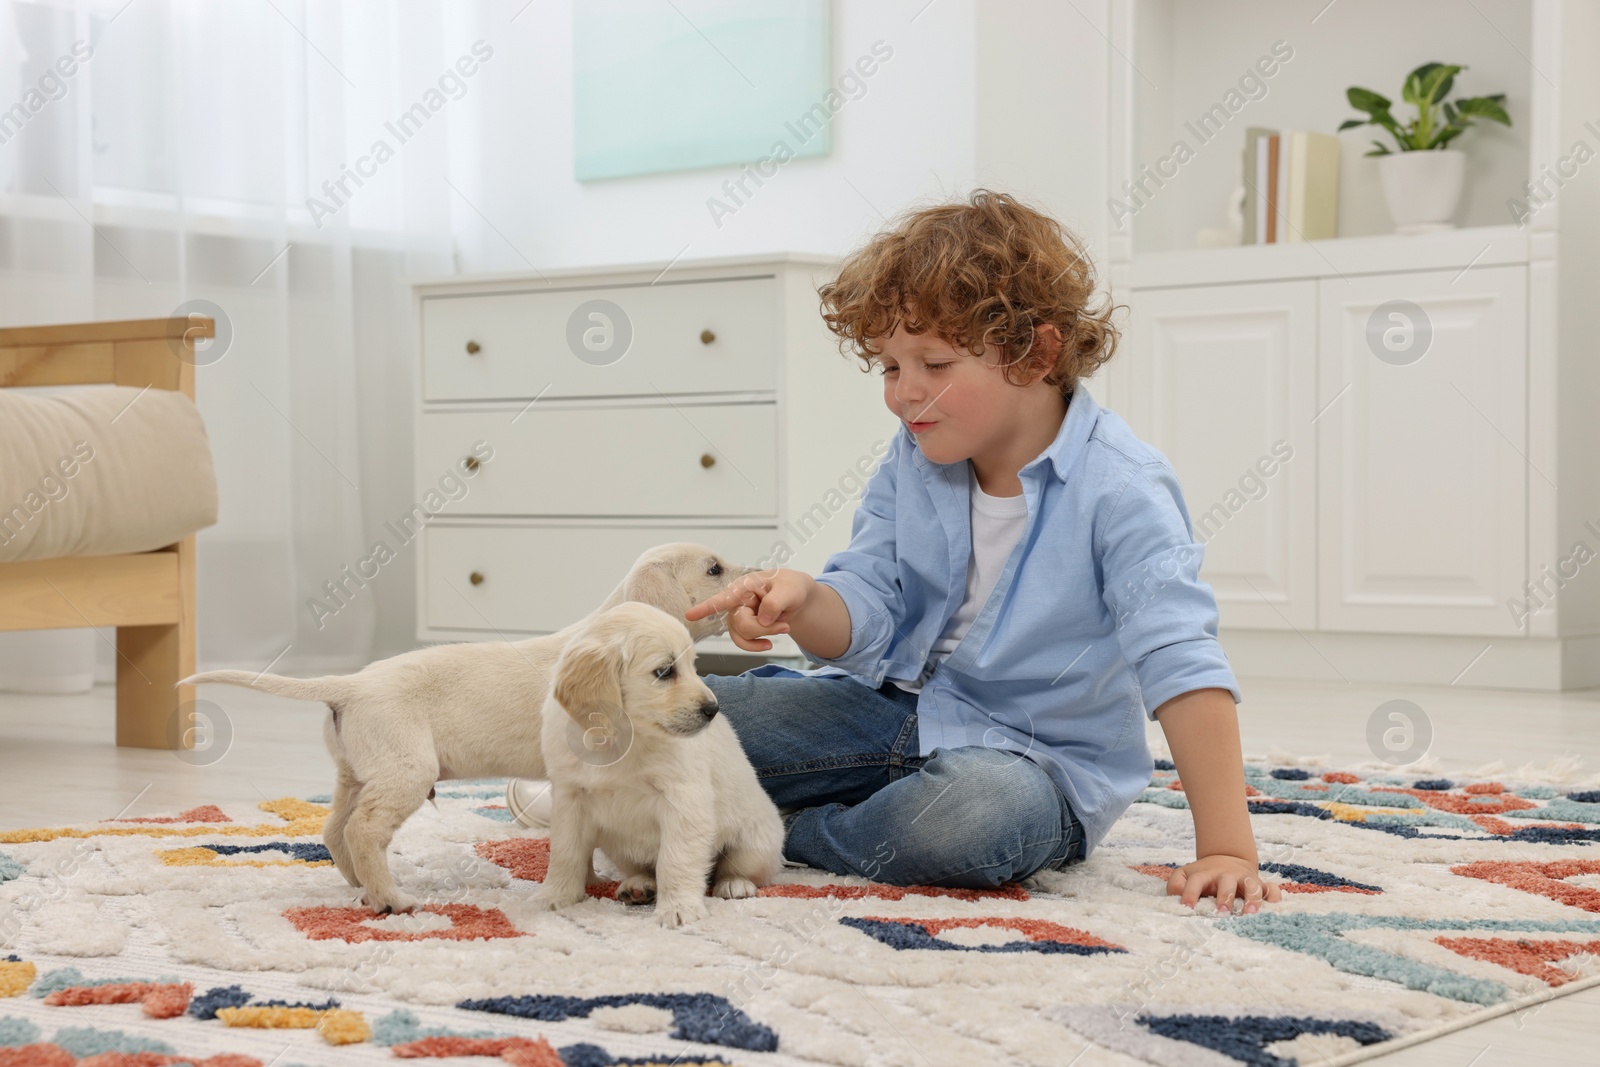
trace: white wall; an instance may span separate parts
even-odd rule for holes
[[[881,39],[894,53],[867,81],[867,91],[834,116],[834,147],[827,157],[792,160],[718,227],[706,205],[740,169],[732,166],[580,184],[573,179],[571,0],[537,0],[510,24],[505,4],[480,10],[477,32],[497,50],[454,122],[449,177],[472,206],[456,198],[459,267],[468,272],[665,260],[787,250],[842,254],[906,207],[964,193],[980,179],[1091,221],[1103,202],[1104,149],[1095,139],[1075,174],[1091,176],[1092,196],[1079,180],[1046,187],[1037,155],[1018,158],[1005,121],[995,117],[997,93],[1013,126],[1030,122],[1061,160],[1078,132],[1062,123],[1087,111],[1094,129],[1103,129],[1104,95],[1062,94],[1080,80],[1104,80],[1103,41],[1067,5],[1010,0],[1003,6],[967,0],[834,0],[832,65],[836,77]],[[1005,136],[983,151],[977,147],[979,99]],[[1017,69],[1017,47],[1029,49],[1029,67]],[[1100,19],[1103,2],[1078,5]],[[707,47],[707,62],[724,61]]]
[[[989,0],[978,5],[976,21],[977,80],[976,169],[978,182],[1025,197],[1063,223],[1086,243],[1097,263],[1102,262],[1110,216],[1105,210],[1109,137],[1108,4],[1104,1],[1074,3]]]

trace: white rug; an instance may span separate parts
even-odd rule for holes
[[[1291,892],[1258,915],[1217,918],[1164,897],[1163,867],[1193,855],[1189,817],[1170,771],[1163,771],[1088,863],[994,893],[889,887],[797,868],[752,901],[710,900],[710,918],[681,930],[663,931],[645,908],[596,897],[559,914],[532,905],[549,843],[509,822],[500,783],[451,783],[401,830],[390,856],[402,886],[432,903],[417,915],[372,919],[327,860],[319,838],[326,797],[68,828],[0,833],[0,1067],[151,1067],[182,1062],[227,1067],[393,1063],[398,1057],[461,1056],[542,1067],[599,1067],[613,1063],[858,1064],[1070,1064],[1089,1042],[1137,1060],[1166,1065],[1342,1065],[1600,981],[1600,792],[1577,780],[1448,781],[1342,772],[1281,761],[1251,764],[1248,788],[1263,859]]]

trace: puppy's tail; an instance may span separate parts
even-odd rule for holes
[[[342,676],[327,676],[305,679],[239,670],[220,670],[194,674],[177,684],[201,684],[218,683],[242,686],[264,692],[303,700],[329,702],[338,700],[348,694],[348,680]]]

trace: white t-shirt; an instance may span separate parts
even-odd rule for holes
[[[969,461],[968,476],[971,506],[971,544],[964,599],[933,646],[919,679],[914,682],[893,680],[895,685],[908,692],[918,692],[936,663],[952,652],[967,631],[993,590],[1011,552],[1024,531],[1027,519],[1026,499],[1022,494],[1006,497],[993,496],[982,491]]]

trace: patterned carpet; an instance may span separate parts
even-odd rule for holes
[[[1600,791],[1574,779],[1453,781],[1278,764],[1251,764],[1247,790],[1266,870],[1284,883],[1285,902],[1248,917],[1191,913],[1163,895],[1166,870],[1193,854],[1183,793],[1168,764],[1090,862],[994,892],[898,888],[791,867],[755,900],[710,900],[710,918],[677,931],[662,930],[646,908],[611,900],[614,883],[591,887],[592,900],[557,914],[533,905],[549,842],[510,823],[500,782],[451,782],[400,831],[390,857],[402,887],[432,902],[416,915],[372,918],[330,864],[319,837],[326,796],[65,828],[0,832],[0,1067],[281,1067],[389,1063],[399,1058],[562,1067],[626,1064],[1071,1064],[1088,1041],[1138,1061],[1182,1067],[1348,1063],[1600,982]]]

